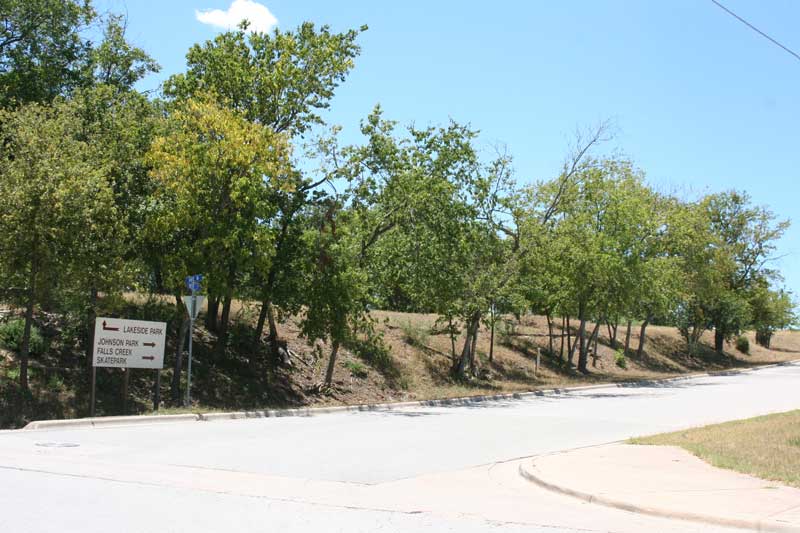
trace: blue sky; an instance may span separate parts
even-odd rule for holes
[[[508,1],[482,2],[446,0],[391,2],[356,0],[336,3],[329,0],[263,0],[280,28],[290,29],[307,19],[342,31],[368,23],[370,29],[360,39],[363,50],[349,79],[340,87],[325,120],[343,126],[346,140],[354,140],[359,121],[380,101],[387,118],[422,125],[442,123],[452,118],[478,129],[487,152],[496,144],[505,144],[514,158],[517,177],[522,182],[555,176],[575,128],[611,118],[616,125],[616,138],[605,148],[622,151],[646,171],[650,183],[659,189],[688,197],[735,188],[749,192],[756,203],[767,206],[782,218],[794,218],[800,189],[800,89],[800,62],[705,0],[612,0]],[[220,28],[197,21],[196,10],[228,10],[232,0],[94,0],[100,11],[128,12],[129,38],[159,60],[163,72],[146,80],[142,88],[154,88],[168,75],[184,70],[184,55],[191,44],[211,38]],[[723,0],[723,4],[796,51],[800,51],[800,3],[792,0]],[[779,245],[779,266],[786,276],[786,287],[800,294],[800,218]]]

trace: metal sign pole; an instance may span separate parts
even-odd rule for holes
[[[92,365],[92,380],[91,387],[90,410],[90,417],[95,417],[95,411],[96,389],[96,367]]]
[[[185,282],[187,287],[191,292],[191,296],[182,298],[185,304],[189,315],[189,340],[188,353],[187,376],[187,383],[185,405],[187,407],[191,406],[191,387],[193,350],[193,334],[194,322],[198,313],[198,300],[200,301],[199,305],[202,306],[203,296],[198,297],[196,292],[200,290],[200,284],[203,279],[203,274],[196,274],[185,277]]]
[[[155,376],[154,399],[154,411],[158,411],[160,404],[160,394],[161,378],[161,374],[160,370],[156,369],[155,372]]]
[[[129,394],[130,372],[130,368],[126,368],[122,370],[124,371],[123,380],[123,414],[128,416],[129,412],[129,400],[128,402]]]
[[[196,299],[197,301],[195,290],[192,290],[191,304],[189,310],[189,319],[190,323],[189,330],[188,356],[187,377],[186,407],[191,407],[191,388],[192,366],[192,344],[194,320],[196,305]]]

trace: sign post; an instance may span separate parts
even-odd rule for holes
[[[101,367],[126,369],[125,385],[126,390],[129,378],[129,369],[138,368],[159,370],[163,368],[163,361],[166,336],[166,323],[98,317],[95,324],[90,415],[95,417],[96,389],[96,368]],[[125,403],[127,411],[127,389],[125,392]]]
[[[189,330],[188,357],[187,370],[187,386],[185,404],[186,407],[191,406],[191,388],[192,366],[192,350],[194,322],[204,301],[204,297],[197,295],[203,278],[202,274],[198,274],[185,277],[185,282],[187,287],[191,292],[191,296],[187,296],[183,298],[190,321]]]

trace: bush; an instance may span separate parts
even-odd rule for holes
[[[749,354],[750,349],[750,345],[749,340],[745,335],[740,335],[736,340],[736,349],[740,352],[745,354]]]
[[[505,346],[513,346],[513,338],[517,333],[517,324],[511,320],[499,320],[499,329],[497,327],[498,343]]]
[[[353,354],[383,375],[387,382],[392,386],[403,389],[407,389],[410,385],[407,378],[397,365],[390,351],[389,347],[385,344],[382,334],[370,330],[366,332],[366,338],[351,338],[345,343],[345,347],[349,349]]]
[[[362,363],[355,361],[349,360],[344,363],[344,367],[349,370],[352,376],[356,378],[363,379],[367,377],[368,373],[367,369]]]
[[[412,324],[409,320],[405,323],[400,325],[405,342],[413,346],[420,347],[426,347],[428,343],[430,333],[426,328]]]
[[[16,353],[20,353],[22,347],[25,323],[25,319],[15,319],[0,325],[0,346]],[[34,325],[31,326],[29,349],[31,355],[35,355],[43,353],[45,349],[45,342],[39,329]]]
[[[614,357],[615,363],[619,368],[623,369],[627,369],[627,361],[624,352],[621,350],[617,350]]]

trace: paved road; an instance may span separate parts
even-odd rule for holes
[[[297,531],[548,531],[713,531],[709,527],[645,517],[583,503],[538,489],[520,478],[517,471],[520,459],[543,453],[610,442],[633,436],[800,408],[800,366],[790,365],[745,374],[702,378],[650,386],[630,386],[574,392],[556,396],[438,408],[411,408],[387,412],[342,413],[315,417],[199,422],[97,429],[0,432],[0,531],[55,532],[86,531],[142,532]]]

